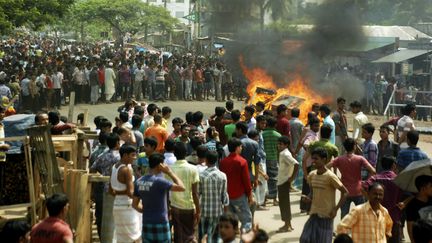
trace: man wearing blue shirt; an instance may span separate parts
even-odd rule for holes
[[[323,125],[329,125],[332,129],[331,135],[329,141],[333,144],[335,144],[335,124],[333,120],[330,115],[331,111],[330,107],[326,104],[324,104],[320,106],[320,116],[324,118],[323,123]]]

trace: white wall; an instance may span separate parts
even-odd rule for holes
[[[166,0],[167,1],[166,6],[168,11],[170,12],[171,16],[178,18],[180,22],[187,24],[190,22],[188,20],[183,18],[185,16],[189,14],[190,0]],[[165,0],[143,0],[145,2],[159,6],[164,6],[164,4]]]

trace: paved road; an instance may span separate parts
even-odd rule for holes
[[[300,197],[300,193],[293,193],[291,196],[291,205],[293,218],[292,223],[294,231],[286,233],[276,233],[277,229],[282,226],[282,222],[280,219],[279,207],[275,206],[270,206],[268,211],[258,211],[255,215],[255,222],[259,224],[261,228],[267,231],[271,237],[271,242],[279,243],[292,242],[298,242],[304,224],[309,216],[300,213],[299,207]],[[224,106],[224,103],[212,101],[197,102],[177,101],[166,101],[168,102],[159,103],[158,106],[168,106],[172,108],[173,112],[171,118],[173,118],[178,116],[184,119],[184,114],[189,111],[202,111],[206,117],[213,115],[215,106]],[[91,105],[76,105],[74,109],[74,114],[75,120],[77,115],[85,109],[89,109],[89,125],[94,126],[92,121],[97,115],[102,115],[113,121],[118,114],[117,109],[122,103],[119,102],[111,104]],[[418,145],[431,156],[432,154],[432,147],[429,143],[421,142]],[[235,109],[240,109],[243,107],[242,103],[235,101]],[[68,107],[62,107],[61,113],[66,116],[68,112]],[[335,219],[334,224],[335,226],[340,220],[340,216],[339,212]],[[379,141],[378,133],[376,132],[374,137],[375,141]],[[405,233],[406,238],[408,238],[406,231]]]

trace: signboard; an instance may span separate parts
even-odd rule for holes
[[[276,101],[272,103],[272,106],[276,107],[282,104],[286,105],[288,109],[291,109],[299,107],[305,100],[306,99],[294,96],[285,95],[280,97],[276,100]]]
[[[198,13],[193,11],[193,13],[192,11],[189,15],[182,17],[190,21],[195,22],[199,22],[199,15]]]
[[[406,63],[402,63],[401,66],[401,71],[402,75],[412,75],[413,73],[413,64]]]

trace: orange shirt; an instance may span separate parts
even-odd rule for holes
[[[154,125],[150,127],[145,131],[144,136],[147,137],[154,137],[157,141],[156,153],[157,152],[161,152],[160,153],[164,151],[164,145],[166,140],[167,140],[169,135],[167,131],[159,124],[154,124]]]

